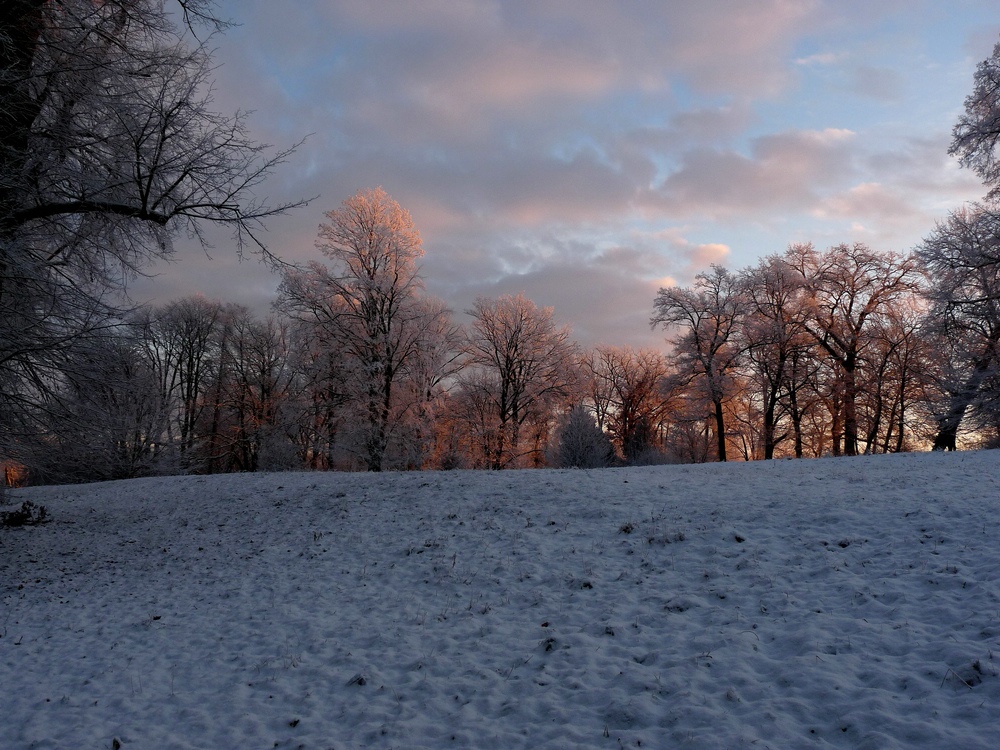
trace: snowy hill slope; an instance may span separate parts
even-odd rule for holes
[[[54,520],[42,526],[0,530],[0,748],[207,748],[556,748],[683,747],[993,748],[1000,705],[1000,546],[997,542],[999,452],[614,470],[371,474],[285,474],[168,478],[14,491],[9,501],[45,504]]]

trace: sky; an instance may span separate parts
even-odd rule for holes
[[[1000,40],[1000,9],[995,0],[712,0],[687,1],[513,0],[221,0],[221,15],[239,24],[211,40],[217,65],[213,106],[222,111],[249,110],[253,137],[280,148],[307,139],[261,188],[272,203],[314,197],[308,205],[269,222],[267,247],[290,264],[322,258],[314,243],[323,215],[359,190],[381,186],[410,213],[425,242],[422,272],[428,292],[444,299],[460,319],[476,298],[523,292],[540,306],[549,306],[581,343],[664,347],[663,333],[649,329],[654,297],[663,285],[688,285],[714,262],[737,271],[801,241],[821,247],[862,241],[877,250],[907,252],[953,209],[986,193],[976,176],[947,154],[952,128],[970,91],[975,68]],[[236,302],[266,313],[281,278],[253,259],[239,262],[228,237],[219,233],[209,254],[182,239],[172,262],[159,264],[130,288],[136,301],[161,303],[190,293]]]

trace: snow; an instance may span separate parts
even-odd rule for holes
[[[337,748],[788,748],[993,748],[1000,700],[1000,546],[997,541],[999,451],[610,470],[376,474],[267,474],[167,478],[13,491],[10,507],[29,499],[48,508],[52,520],[42,526],[0,530],[0,748]]]

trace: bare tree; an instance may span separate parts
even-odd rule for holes
[[[636,463],[657,443],[655,437],[668,411],[668,402],[664,394],[664,382],[668,375],[668,366],[665,357],[658,352],[647,349],[636,350],[630,347],[598,346],[586,358],[585,364],[590,376],[590,397],[595,405],[599,425],[610,433],[623,459],[628,463]]]
[[[230,331],[227,337],[225,357],[228,365],[224,370],[221,386],[223,417],[222,437],[227,448],[229,469],[243,471],[256,471],[262,469],[286,469],[294,467],[294,444],[290,434],[291,430],[283,418],[283,413],[290,398],[293,374],[289,364],[288,322],[271,317],[260,321],[244,308],[230,308]]]
[[[812,343],[805,329],[803,290],[799,275],[779,256],[771,256],[741,274],[741,281],[747,302],[747,312],[740,330],[743,348],[746,352],[752,380],[757,387],[761,401],[761,427],[764,459],[773,459],[776,447],[789,436],[789,432],[778,432],[783,404],[792,405],[788,397],[794,400],[799,394],[793,380]],[[802,456],[800,422],[793,418],[791,422],[792,435],[796,438],[796,456]]]
[[[19,456],[37,480],[52,482],[73,482],[130,478],[155,473],[160,469],[160,442],[169,414],[156,386],[156,374],[144,356],[137,330],[121,327],[114,335],[88,342],[91,346],[75,348],[72,366],[65,368],[63,377],[45,392],[44,429],[22,441]]]
[[[955,450],[960,429],[967,414],[989,408],[990,401],[999,395],[989,393],[989,385],[1000,369],[1000,214],[992,204],[975,204],[954,212],[931,233],[918,248],[917,253],[924,266],[929,283],[926,293],[930,304],[925,330],[936,339],[938,352],[937,374],[944,401],[938,408],[934,449],[939,450]]]
[[[494,300],[478,297],[469,313],[473,318],[465,348],[469,373],[463,379],[464,388],[475,395],[469,400],[479,406],[480,419],[494,421],[492,428],[484,430],[486,462],[490,468],[500,469],[517,464],[523,456],[539,449],[538,441],[527,446],[523,442],[525,428],[532,425],[548,427],[555,404],[571,398],[579,380],[573,363],[575,350],[568,328],[558,328],[553,320],[553,308],[538,308],[533,302],[521,294],[515,296],[506,295]]]
[[[199,470],[205,452],[197,450],[203,440],[204,418],[210,402],[208,394],[215,381],[220,359],[220,334],[224,317],[224,304],[199,296],[194,296],[172,301],[162,306],[140,310],[134,321],[143,334],[145,356],[158,377],[158,389],[171,414],[163,444],[178,453],[181,468]]]
[[[870,343],[869,330],[879,316],[884,316],[902,299],[918,290],[915,259],[891,253],[876,253],[860,242],[851,246],[844,244],[833,247],[825,253],[819,253],[810,245],[792,246],[786,255],[787,261],[800,275],[809,297],[805,328],[837,366],[842,392],[844,454],[855,456],[858,452],[858,371],[863,351]],[[836,422],[840,412],[836,407],[832,413]],[[835,435],[834,454],[839,452]]]
[[[397,439],[399,453],[406,469],[421,469],[432,463],[436,452],[436,425],[445,409],[448,389],[454,384],[454,377],[462,370],[463,330],[453,323],[450,312],[442,301],[432,297],[422,297],[419,303],[423,310],[424,329],[407,368],[407,375],[400,390],[400,402],[405,405],[406,422]]]
[[[745,312],[745,300],[737,278],[724,268],[713,265],[711,271],[699,274],[691,288],[672,287],[660,289],[654,304],[653,327],[662,326],[670,330],[676,328],[680,333],[673,342],[679,366],[695,386],[701,388],[711,407],[715,428],[718,461],[727,461],[725,405],[732,392],[733,381],[741,353],[735,334]]]
[[[178,232],[202,238],[204,222],[231,227],[238,248],[248,245],[267,255],[258,237],[261,220],[290,206],[269,207],[254,196],[262,180],[289,152],[271,154],[249,137],[245,115],[221,116],[211,109],[210,60],[206,47],[187,48],[168,8],[156,0],[9,0],[0,16],[0,247],[0,412],[27,418],[48,384],[55,382],[74,345],[89,337],[106,335],[120,306],[119,293],[130,275],[141,271],[151,259],[168,255]],[[178,1],[187,21],[211,20],[207,1]]]
[[[925,308],[920,297],[909,296],[901,300],[876,320],[871,332],[871,344],[862,355],[864,379],[859,389],[862,401],[868,404],[864,412],[866,419],[863,427],[864,449],[866,453],[901,452],[911,446],[912,421],[917,414],[917,405],[927,401],[927,387],[930,382],[932,355],[929,341],[924,334]]]
[[[292,342],[290,363],[297,379],[296,398],[290,408],[295,410],[293,439],[298,448],[302,465],[312,469],[326,470],[336,467],[338,460],[338,441],[341,430],[349,417],[346,407],[352,400],[349,362],[345,362],[336,343],[331,341],[320,327],[297,320],[292,322],[291,331]]]
[[[266,158],[266,148],[248,138],[245,115],[221,116],[210,109],[210,61],[205,47],[186,49],[163,3],[152,0],[66,0],[60,3],[14,0],[0,30],[7,41],[0,78],[5,96],[0,203],[0,230],[6,243],[17,237],[45,244],[60,263],[116,278],[122,269],[134,269],[151,256],[168,251],[171,236],[183,228],[200,236],[201,220],[230,225],[240,248],[248,241],[263,250],[257,231],[262,219],[284,209],[267,207],[254,198],[253,189],[288,152]],[[185,8],[203,10],[207,3],[185,3]]]
[[[953,140],[948,153],[958,156],[961,164],[974,170],[989,189],[988,199],[1000,197],[1000,111],[1000,42],[994,48],[991,56],[979,64],[975,73],[973,92],[965,99],[965,111],[960,117],[953,131]]]
[[[321,225],[317,246],[332,262],[332,267],[313,261],[307,270],[286,272],[281,285],[279,307],[306,324],[317,326],[344,357],[351,359],[356,401],[361,406],[364,431],[362,453],[369,471],[381,471],[391,438],[416,406],[404,397],[401,385],[427,359],[429,339],[448,327],[448,309],[425,296],[417,262],[423,254],[422,242],[409,214],[381,188],[360,192],[344,202],[341,208],[327,213],[328,222]]]

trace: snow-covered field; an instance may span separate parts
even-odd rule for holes
[[[0,530],[0,740],[2,748],[462,748],[996,748],[1000,713],[1000,545],[998,539],[1000,451],[617,470],[363,474],[278,474],[172,478],[14,491],[11,505],[28,499],[47,506],[53,521],[42,526]]]

